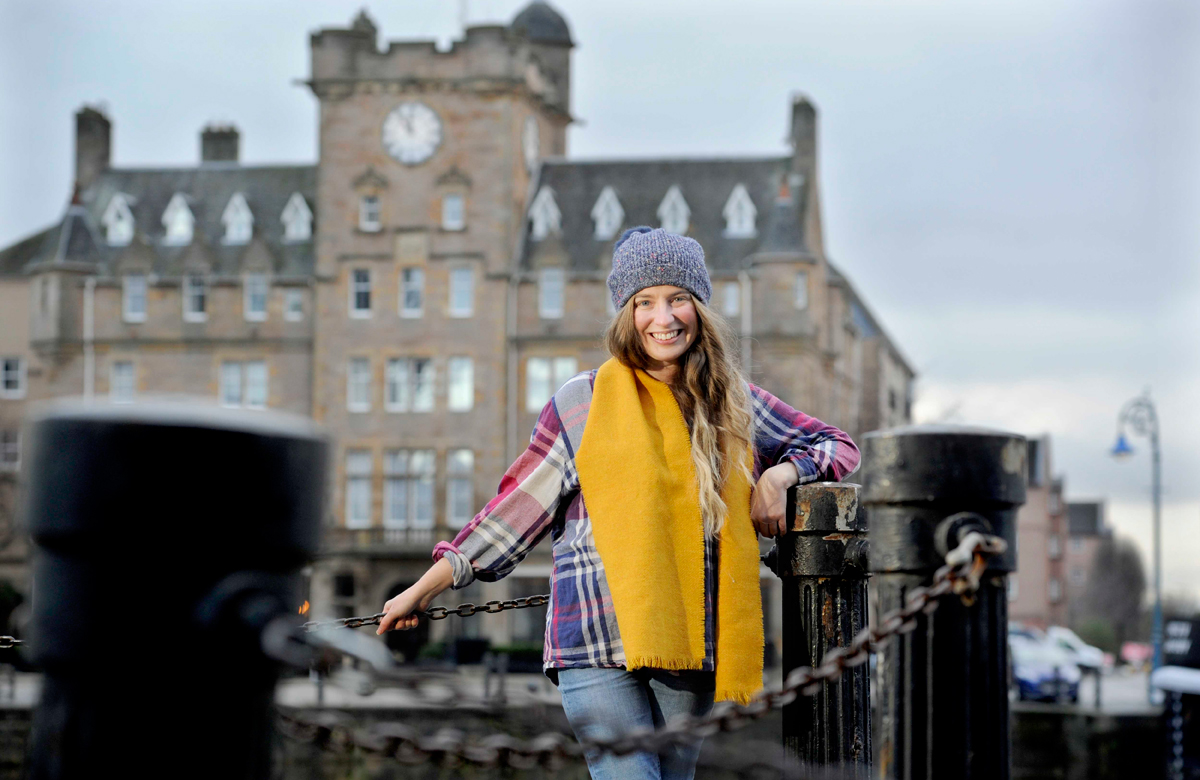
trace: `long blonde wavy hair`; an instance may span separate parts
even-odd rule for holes
[[[697,313],[697,334],[695,342],[680,358],[680,376],[671,388],[689,426],[692,458],[698,483],[702,519],[706,537],[715,538],[723,527],[727,510],[721,491],[735,468],[753,484],[749,454],[753,436],[752,419],[746,383],[736,362],[732,344],[736,343],[736,336],[729,325],[693,295],[692,299]],[[644,370],[653,366],[635,324],[634,301],[632,297],[608,324],[603,341],[606,350],[623,365]]]

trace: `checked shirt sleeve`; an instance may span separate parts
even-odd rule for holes
[[[766,391],[751,384],[750,389],[756,441],[755,446],[756,454],[755,473],[756,477],[768,468],[789,459],[796,466],[801,484],[817,481],[840,481],[857,470],[860,459],[859,450],[847,434],[836,428],[792,408]]]
[[[440,542],[433,551],[433,559],[450,558],[454,572],[453,585],[455,589],[465,587],[476,579],[487,582],[496,581],[511,572],[550,530],[574,465],[559,415],[553,398],[541,412],[528,447],[509,468],[501,480],[498,493],[458,534],[452,542]]]

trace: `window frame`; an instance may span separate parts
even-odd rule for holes
[[[721,310],[723,315],[729,318],[737,317],[741,315],[741,308],[742,286],[740,282],[736,281],[726,281],[722,283],[722,305]]]
[[[475,516],[474,476],[475,472],[475,453],[471,448],[448,448],[446,455],[446,495],[445,518],[447,528],[460,529],[466,526]],[[455,515],[455,504],[457,499],[463,501],[466,507],[464,515]],[[466,453],[469,457],[469,464],[455,463],[455,454]]]
[[[447,362],[447,410],[453,412],[466,412],[473,410],[475,391],[473,360],[471,356],[450,356]],[[463,394],[463,398],[456,401],[456,392]],[[465,386],[455,388],[459,383]]]
[[[811,299],[809,287],[809,274],[807,270],[796,270],[793,282],[793,303],[795,310],[804,311],[808,310],[811,304]]]
[[[284,311],[284,317],[285,321],[296,322],[303,321],[304,317],[304,290],[295,288],[290,288],[285,290]],[[294,310],[292,303],[298,302],[298,309]]]
[[[359,199],[358,228],[362,233],[378,233],[382,231],[382,203],[378,195],[362,195]]]
[[[270,287],[270,282],[268,274],[261,272],[248,272],[243,275],[243,312],[245,321],[261,322],[268,320],[268,311]],[[252,280],[256,283],[261,283],[262,311],[256,311],[251,308],[251,303],[255,295]]]
[[[371,379],[372,368],[370,358],[366,356],[349,356],[347,363],[346,406],[347,411],[353,413],[366,413],[371,411],[372,404]],[[355,388],[356,378],[364,378],[363,389],[363,400],[355,400]],[[356,366],[365,365],[365,370],[360,377],[356,372]]]
[[[109,399],[112,404],[129,404],[134,402],[136,395],[136,367],[133,360],[112,360],[109,373]],[[127,377],[119,377],[119,367],[128,366],[128,393],[117,392],[124,389],[124,381]]]
[[[22,446],[21,428],[16,428],[0,430],[0,471],[16,472],[20,470],[22,458]],[[15,457],[11,460],[7,459],[10,453],[14,453]]]
[[[372,276],[370,267],[357,266],[350,269],[348,279],[348,304],[349,316],[354,319],[370,319],[373,315]],[[358,294],[363,291],[359,289],[360,283],[358,279],[358,273],[364,273],[366,277],[365,286],[366,308],[359,308]]]
[[[27,392],[27,361],[22,355],[0,356],[0,399],[9,400],[19,400],[24,398]],[[10,370],[9,365],[10,361],[15,361],[16,367],[12,373],[16,380],[17,387],[9,389],[8,385]]]
[[[147,317],[149,280],[147,274],[143,272],[131,272],[122,275],[122,318],[125,323],[140,323],[145,322]],[[135,278],[140,279],[141,283],[141,312],[131,311],[130,303],[133,298],[130,281]]]
[[[207,322],[208,281],[205,275],[199,272],[188,272],[184,274],[181,286],[182,296],[183,316],[184,322],[199,323]],[[198,310],[194,310],[192,305],[197,297],[202,307]]]
[[[441,198],[441,227],[443,231],[454,232],[461,232],[466,230],[466,199],[462,193],[444,193]],[[457,201],[457,219],[452,219],[455,215],[453,211],[447,208],[450,201]]]
[[[400,317],[407,319],[418,319],[423,317],[425,294],[425,269],[421,266],[406,266],[401,268],[399,278],[398,312]],[[420,305],[415,308],[409,308],[407,298],[410,290],[415,290],[420,300]],[[416,277],[415,283],[408,278],[409,273]]]
[[[372,450],[364,448],[347,448],[344,457],[344,484],[345,498],[343,524],[347,529],[360,530],[372,527],[372,517],[374,461]],[[356,493],[365,493],[365,516],[360,517],[354,514]],[[358,458],[359,462],[352,467],[352,458]],[[364,459],[367,465],[366,469],[361,468],[361,464]],[[365,488],[365,490],[356,490],[352,488]]]
[[[540,269],[538,277],[538,300],[539,318],[544,319],[562,319],[565,312],[566,274],[564,268],[555,266]],[[556,291],[557,295],[557,306],[551,305],[555,303],[552,297]]]
[[[269,372],[264,359],[242,361],[242,408],[260,410],[269,407]],[[257,369],[261,367],[261,402],[253,399],[251,395],[255,388],[255,384],[251,380],[252,369]]]
[[[474,283],[475,271],[474,267],[467,265],[457,265],[449,268],[448,289],[447,316],[459,319],[474,317]],[[467,279],[466,300],[466,308],[460,308],[456,306],[456,279],[463,279]]]

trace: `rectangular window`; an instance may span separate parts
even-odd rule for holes
[[[370,317],[371,313],[371,280],[370,269],[360,268],[351,271],[350,298],[349,304],[351,317],[361,318]]]
[[[370,508],[371,496],[372,456],[369,450],[346,450],[346,497],[345,524],[347,528],[368,528],[371,524]]]
[[[220,394],[222,406],[233,407],[240,406],[242,395],[242,377],[241,364],[236,362],[223,362],[221,366],[220,385]]]
[[[445,194],[442,199],[442,229],[449,231],[462,231],[465,227],[464,198],[459,194]]]
[[[243,403],[246,408],[257,409],[264,409],[267,405],[267,390],[268,376],[265,361],[249,361],[244,364],[244,390]]]
[[[1058,603],[1061,599],[1062,594],[1060,581],[1056,578],[1051,578],[1048,583],[1048,595],[1051,603]]]
[[[434,525],[433,508],[435,466],[435,454],[433,450],[393,450],[385,453],[385,505],[384,528],[403,533],[387,535],[390,541],[424,542],[432,538],[432,529]]]
[[[564,268],[543,268],[539,276],[539,314],[542,319],[558,319],[563,317],[564,309],[564,297],[565,275]]]
[[[451,269],[450,274],[449,299],[449,316],[461,318],[473,316],[473,269],[469,267],[459,267]]]
[[[304,314],[303,306],[304,300],[304,295],[303,290],[295,289],[290,289],[286,291],[285,300],[285,319],[289,321],[302,321]]]
[[[244,276],[244,316],[247,321],[262,321],[267,319],[267,302],[269,286],[267,276],[260,273],[255,273]]]
[[[474,517],[473,472],[474,464],[473,451],[469,449],[450,449],[447,454],[447,525],[453,528],[462,528]]]
[[[1007,598],[1010,603],[1017,600],[1019,593],[1019,583],[1016,574],[1008,574],[1006,582]]]
[[[526,365],[526,409],[530,412],[540,412],[558,388],[577,373],[577,360],[572,357],[558,357],[554,358],[528,358]]]
[[[1079,553],[1084,551],[1085,547],[1084,539],[1079,538],[1074,538],[1070,540],[1070,549],[1072,552]]]
[[[207,289],[206,279],[201,275],[193,273],[185,275],[183,286],[183,312],[184,320],[191,322],[204,322],[207,317],[206,307]]]
[[[20,357],[2,357],[0,361],[0,398],[9,399],[19,399],[25,397],[26,387],[26,372],[25,361]]]
[[[111,365],[110,386],[110,400],[114,403],[130,403],[134,400],[135,392],[134,364],[130,361],[116,361]]]
[[[737,282],[727,282],[722,285],[723,296],[722,303],[722,311],[725,316],[730,317],[734,317],[740,315],[741,291],[741,285]]]
[[[400,298],[400,316],[407,318],[420,318],[423,314],[424,270],[419,267],[402,268]]]
[[[809,304],[809,288],[808,273],[805,271],[798,271],[795,276],[794,299],[795,308],[799,310],[804,310],[808,308]]]
[[[144,322],[146,317],[147,281],[145,274],[128,274],[123,277],[123,319],[127,322]]]
[[[0,470],[9,471],[15,471],[19,469],[20,463],[20,433],[18,429],[0,430]]]
[[[258,360],[245,362],[231,361],[222,362],[220,377],[220,401],[223,406],[234,408],[241,407],[253,409],[263,409],[267,407],[268,393],[268,374],[265,361]]]
[[[386,372],[385,407],[388,412],[425,412],[432,411],[434,398],[434,370],[432,358],[393,358],[388,361]]]
[[[369,412],[371,407],[370,396],[370,360],[362,356],[349,359],[347,378],[347,410],[353,412]]]
[[[447,403],[449,411],[467,411],[473,408],[474,395],[473,364],[471,357],[451,357],[448,362],[448,398]]]
[[[616,312],[616,306],[613,300],[611,292],[607,287],[607,285],[604,285],[603,289],[606,311],[609,316],[615,316]]]
[[[1081,567],[1073,567],[1069,573],[1070,583],[1075,586],[1081,586],[1085,584],[1087,578],[1085,569]]]
[[[1060,536],[1053,534],[1048,537],[1048,555],[1051,560],[1057,560],[1061,555],[1061,547]]]
[[[364,232],[378,232],[382,229],[380,199],[376,196],[364,196],[360,199],[359,210],[359,229]]]

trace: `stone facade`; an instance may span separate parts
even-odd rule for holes
[[[540,406],[567,373],[595,368],[606,359],[598,338],[610,316],[605,280],[614,237],[626,226],[661,223],[672,188],[691,209],[679,229],[703,243],[716,290],[712,303],[741,335],[742,360],[751,378],[793,405],[856,434],[909,421],[913,372],[848,280],[825,256],[819,205],[815,107],[803,97],[792,102],[791,153],[752,159],[574,162],[565,156],[570,112],[570,30],[545,3],[533,2],[507,26],[473,26],[445,52],[428,42],[380,42],[369,17],[311,35],[311,87],[320,111],[317,165],[258,168],[237,162],[238,132],[229,126],[205,129],[204,158],[196,168],[132,170],[109,165],[109,118],[87,107],[77,115],[77,191],[62,222],[0,253],[1,352],[21,359],[28,373],[21,398],[0,399],[0,425],[14,432],[28,400],[80,394],[120,401],[163,393],[230,402],[235,387],[243,402],[314,417],[330,432],[334,447],[325,551],[311,569],[310,598],[316,618],[370,613],[426,569],[433,542],[447,538],[492,496],[504,470],[526,444]],[[389,640],[411,657],[425,642],[483,635],[500,644],[541,642],[541,615],[533,610],[435,624]],[[448,598],[477,601],[546,592],[550,563],[547,550],[535,552],[508,578]],[[13,474],[0,472],[0,500],[11,517]],[[620,211],[605,224],[598,203],[604,190]],[[204,289],[203,317],[188,315],[195,284]],[[24,573],[0,560],[0,574],[23,585]],[[766,578],[768,604],[778,604],[778,581]],[[18,567],[25,554],[18,541],[9,545]],[[251,306],[254,288],[266,297]]]

